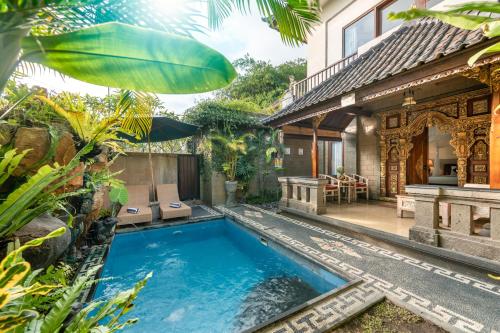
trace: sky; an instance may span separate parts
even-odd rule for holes
[[[256,10],[253,14],[244,16],[236,12],[226,19],[220,29],[214,31],[210,31],[205,35],[197,35],[196,39],[222,53],[231,61],[238,59],[247,53],[256,59],[269,61],[275,65],[300,57],[305,58],[305,46],[297,47],[286,46],[281,40],[278,32],[271,29],[261,19]],[[83,94],[89,94],[99,96],[107,95],[108,88],[86,83],[69,78],[62,78],[49,70],[26,78],[20,79],[20,81],[29,85],[37,85],[57,92],[68,91]],[[183,95],[157,95],[170,111],[181,114],[188,108],[196,104],[197,100],[210,97],[211,93]]]

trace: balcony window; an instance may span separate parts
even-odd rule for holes
[[[392,1],[386,4],[378,9],[378,17],[379,35],[380,35],[403,23],[401,20],[392,21],[387,18],[389,13],[394,12],[398,12],[405,11],[411,8],[414,3],[414,0],[395,0],[397,1]]]
[[[375,17],[374,11],[371,11],[353,23],[348,26],[344,28],[343,35],[343,56],[346,57],[356,53],[359,47],[373,39],[375,36],[375,27],[374,23]]]

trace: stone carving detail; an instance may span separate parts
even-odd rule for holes
[[[399,154],[399,192],[403,191],[406,184],[407,160],[413,148],[412,138],[422,133],[426,127],[436,127],[442,132],[450,134],[452,138],[450,143],[454,150],[457,157],[457,176],[459,186],[463,186],[468,180],[468,161],[473,153],[472,147],[477,150],[479,155],[487,159],[489,141],[490,119],[490,114],[485,114],[473,116],[467,116],[467,101],[479,97],[487,97],[490,93],[489,89],[482,89],[460,95],[446,98],[433,102],[419,104],[411,110],[402,109],[383,112],[377,115],[380,119],[381,128],[378,132],[380,137],[381,171],[381,183],[387,185],[391,192],[394,188],[393,184],[394,178],[390,172],[395,170],[392,166],[390,158],[389,154],[392,148],[396,148]],[[394,117],[395,114],[400,114],[400,127],[393,129],[386,126],[388,117]],[[389,195],[386,187],[381,185],[381,196]],[[474,146],[480,141],[484,143],[478,146]],[[478,180],[484,181],[484,178],[474,177]]]

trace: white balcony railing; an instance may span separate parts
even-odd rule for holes
[[[332,76],[344,69],[348,65],[352,62],[357,59],[357,53],[352,55],[332,64],[324,69],[315,73],[300,81],[296,82],[292,84],[290,89],[292,93],[293,101],[303,96],[308,92],[318,85],[325,81]]]

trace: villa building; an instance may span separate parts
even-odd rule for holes
[[[285,177],[280,178],[283,191],[282,208],[346,221],[393,233],[425,244],[442,247],[494,260],[500,260],[500,134],[499,88],[500,54],[484,56],[471,67],[466,63],[473,54],[497,41],[486,38],[481,31],[462,30],[433,19],[423,19],[405,23],[387,20],[387,13],[403,11],[413,6],[422,8],[443,9],[460,1],[392,0],[325,0],[320,2],[322,10],[322,24],[307,38],[308,77],[300,82],[292,82],[288,100],[283,100],[283,109],[266,119],[265,123],[282,130],[285,149],[283,160]],[[337,176],[337,167],[343,167],[345,174],[362,176],[354,186],[354,193],[362,192],[377,203],[345,205],[327,201],[324,192],[342,186],[342,182],[333,184],[322,175]],[[405,211],[414,212],[414,217],[402,218]],[[379,223],[364,223],[360,220],[380,219]],[[352,212],[353,216],[342,216],[346,212]]]

